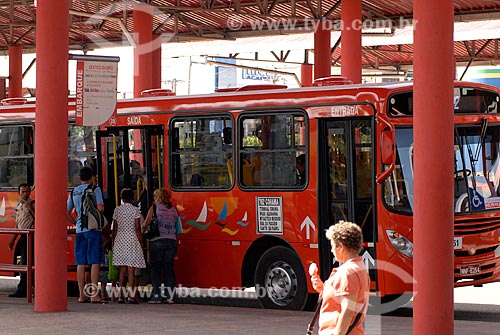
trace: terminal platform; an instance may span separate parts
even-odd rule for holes
[[[73,334],[77,335],[92,334],[122,334],[126,333],[139,334],[202,334],[206,335],[237,334],[261,335],[265,334],[284,335],[305,334],[307,326],[313,316],[312,312],[266,310],[255,307],[259,304],[226,299],[226,306],[220,306],[225,302],[203,299],[177,302],[172,305],[165,304],[157,305],[142,303],[137,305],[112,303],[106,304],[85,304],[77,303],[77,298],[68,298],[68,311],[57,313],[34,313],[32,304],[28,304],[25,299],[7,297],[15,288],[15,279],[0,278],[0,335],[27,334]],[[500,299],[493,303],[489,299],[496,300],[500,294],[500,284],[490,284],[480,288],[456,288],[455,299],[462,302],[455,302],[455,335],[467,335],[471,334],[500,335]],[[412,303],[385,316],[369,314],[365,324],[366,333],[390,335],[413,334]],[[246,304],[253,307],[234,307]]]

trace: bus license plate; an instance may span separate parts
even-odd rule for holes
[[[460,274],[463,276],[469,275],[480,274],[480,265],[478,264],[471,264],[469,265],[461,265],[460,270]]]

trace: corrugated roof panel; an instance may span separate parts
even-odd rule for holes
[[[150,4],[156,8],[153,20],[153,29],[156,34],[162,33],[171,36],[176,29],[182,40],[206,38],[234,38],[240,36],[259,36],[263,34],[273,35],[304,31],[304,25],[309,32],[315,21],[314,15],[321,6],[322,12],[318,15],[324,15],[327,11],[329,20],[339,20],[341,13],[341,6],[338,0],[300,0],[293,3],[289,0],[268,1],[265,7],[254,0],[242,0],[236,3],[232,0],[150,0]],[[72,11],[84,13],[80,16],[72,15],[70,34],[70,44],[76,46],[95,43],[98,48],[101,41],[117,41],[121,44],[125,37],[123,25],[129,33],[133,31],[133,3],[120,0],[72,0],[70,3]],[[455,52],[457,59],[470,59],[470,52],[478,53],[474,56],[480,59],[498,58],[498,40],[500,36],[500,21],[479,21],[455,25],[455,34],[461,40],[477,40],[468,44],[468,49],[462,42],[455,42]],[[396,30],[393,35],[386,38],[367,37],[362,40],[366,49],[363,61],[366,66],[372,64],[401,64],[412,61],[413,41],[411,28]],[[27,48],[33,47],[35,43],[34,29],[36,10],[32,1],[24,2],[14,1],[14,18],[11,19],[11,8],[7,6],[0,7],[0,27],[4,33],[0,35],[0,51],[5,51],[10,43],[21,43]],[[368,19],[411,17],[415,0],[363,0],[363,16]],[[471,19],[466,14],[482,15],[484,19],[492,13],[500,13],[500,1],[492,0],[457,0],[453,2],[455,14],[460,14],[459,20]],[[333,55],[334,60],[340,56],[338,48]],[[381,44],[390,44],[385,47],[367,48]],[[487,42],[488,38],[497,40],[493,42]],[[110,19],[103,20],[101,16],[106,16]],[[91,16],[98,13],[94,20]]]

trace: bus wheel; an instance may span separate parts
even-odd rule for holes
[[[302,310],[307,300],[307,286],[306,277],[301,263],[297,255],[289,249],[281,246],[277,246],[266,251],[261,257],[256,266],[255,278],[256,292],[260,304],[263,308],[278,309]]]

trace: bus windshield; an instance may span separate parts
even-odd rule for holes
[[[455,130],[454,151],[454,161],[455,171],[454,176],[455,214],[468,213],[496,209],[500,208],[500,125],[492,125],[485,121],[477,125],[457,126]],[[413,192],[414,188],[413,157],[413,128],[396,128],[395,133],[396,137],[397,155],[396,167],[391,175],[384,183],[384,200],[387,206],[395,210],[409,214],[413,213],[414,205]]]

